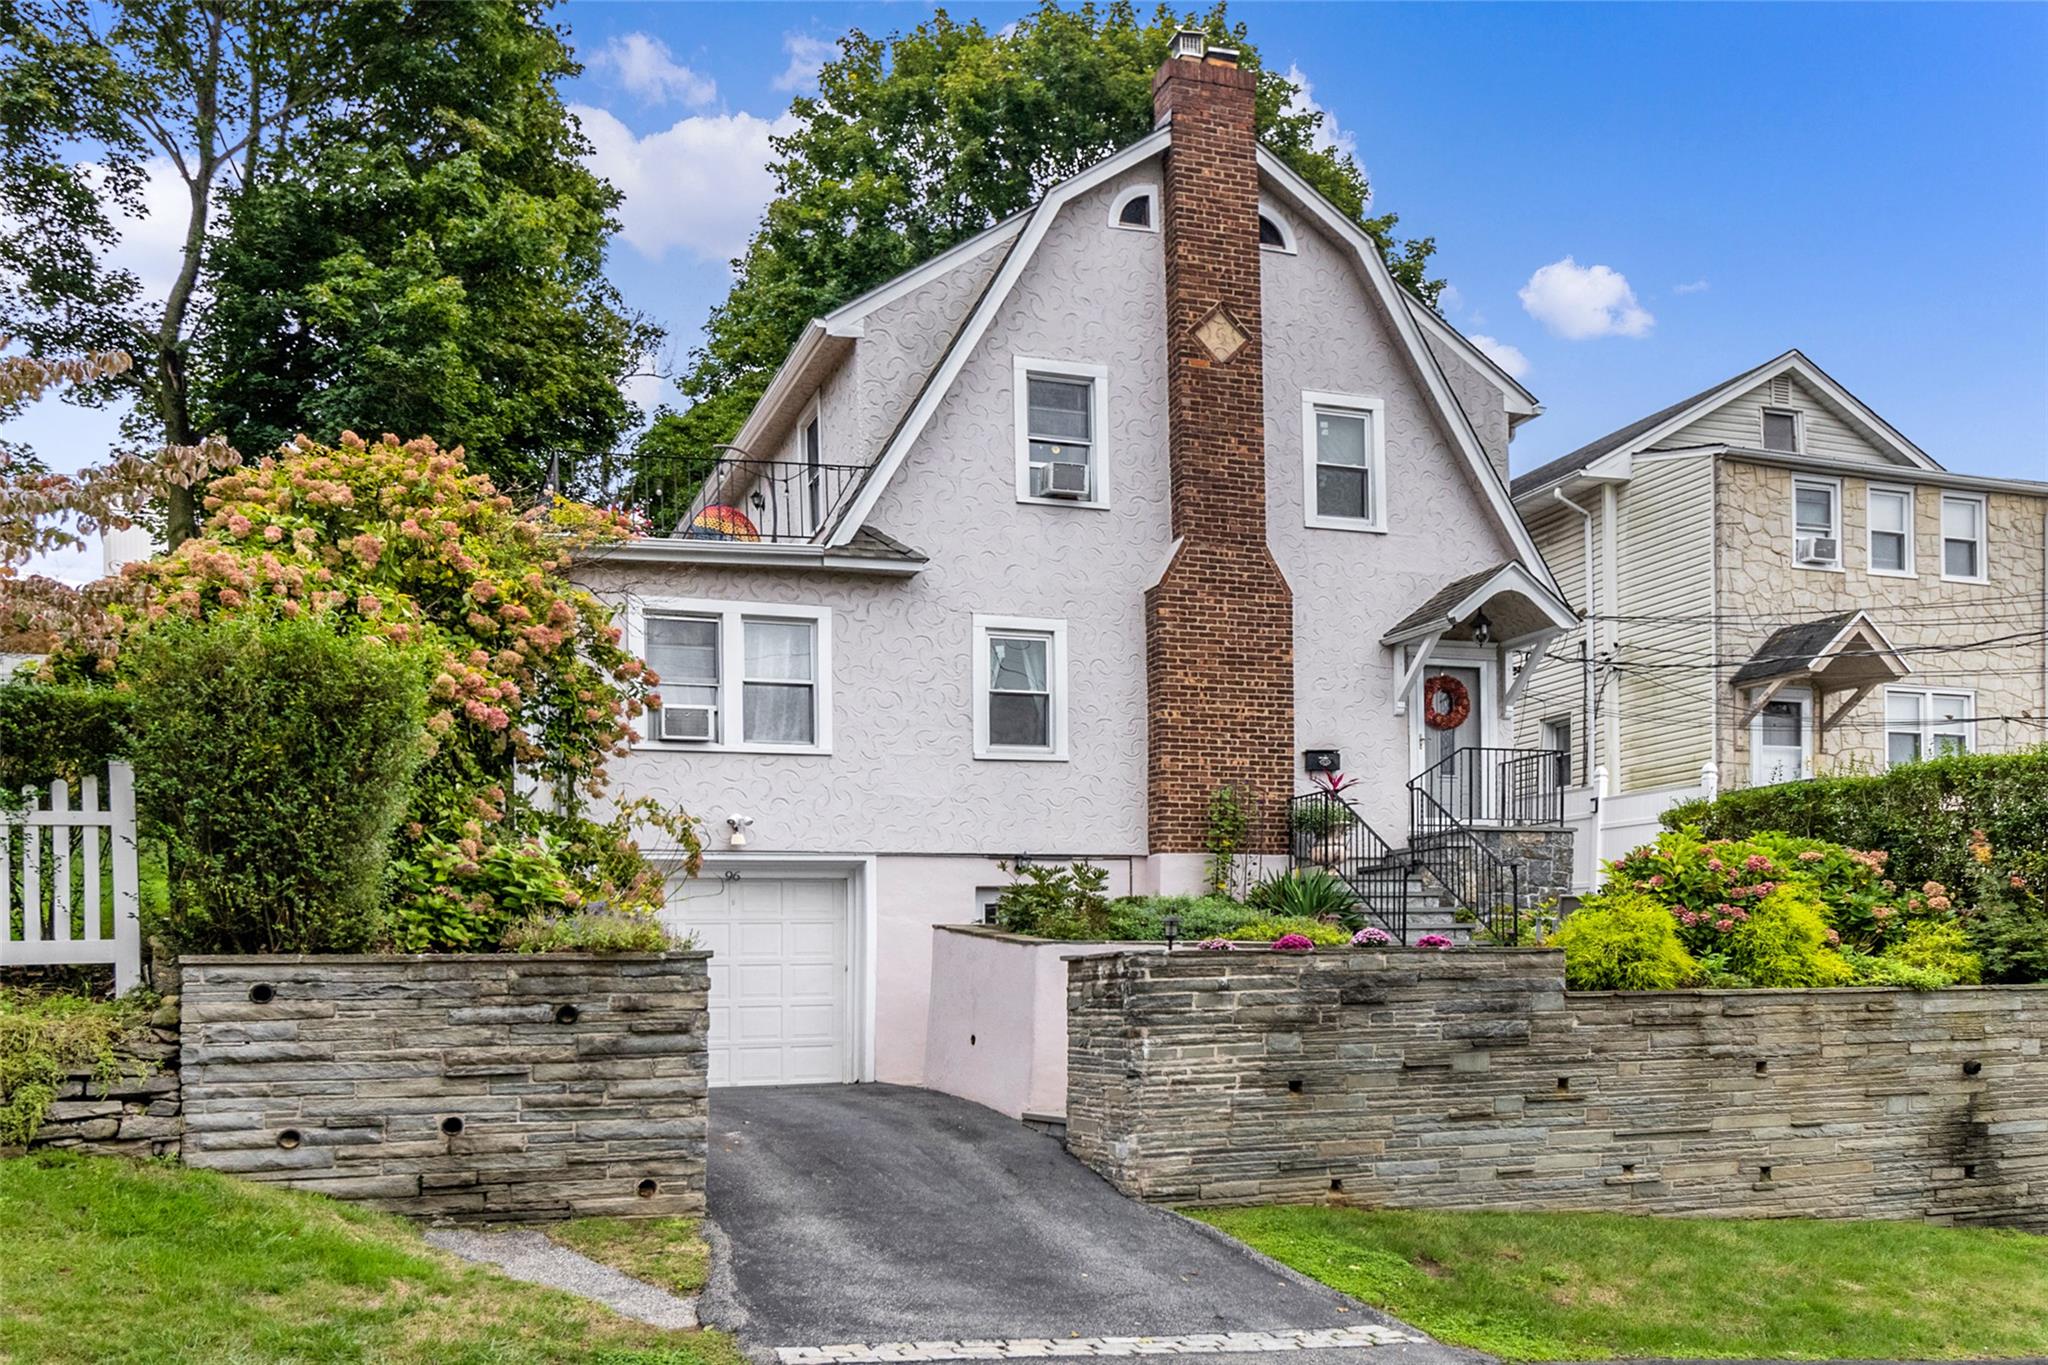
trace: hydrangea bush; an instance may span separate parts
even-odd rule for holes
[[[702,848],[690,818],[646,802],[628,803],[602,824],[586,813],[604,792],[607,761],[627,751],[633,724],[657,679],[626,650],[607,605],[566,577],[572,556],[581,548],[631,536],[636,526],[623,515],[562,499],[524,508],[430,440],[362,439],[349,432],[332,448],[301,437],[275,455],[212,481],[202,501],[207,518],[199,533],[171,554],[126,567],[121,597],[108,609],[121,626],[107,647],[73,650],[59,667],[120,678],[123,640],[165,621],[242,616],[322,620],[337,631],[402,645],[428,671],[427,754],[393,848],[389,938],[406,950],[491,947],[521,918],[595,902],[616,909],[649,908],[662,900],[663,873],[640,852],[642,831],[650,831],[692,871]]]

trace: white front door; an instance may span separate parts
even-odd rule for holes
[[[1811,775],[1812,745],[1812,700],[1809,692],[1799,689],[1785,689],[1772,699],[1752,721],[1750,731],[1752,760],[1751,786],[1765,786],[1804,778]]]
[[[1459,756],[1459,750],[1475,750],[1483,744],[1483,714],[1485,703],[1485,671],[1478,665],[1431,664],[1424,672],[1415,709],[1418,717],[1418,772],[1427,772],[1426,791],[1461,821],[1483,815],[1485,773],[1478,753]],[[1462,688],[1469,712],[1452,728],[1438,728],[1450,716],[1455,689],[1438,687],[1432,704],[1430,679],[1449,678]]]
[[[737,871],[732,878],[708,867],[700,878],[671,878],[663,921],[694,936],[696,947],[710,950],[709,1083],[714,1086],[837,1083],[850,1080],[849,939],[851,882],[843,873],[795,874]]]

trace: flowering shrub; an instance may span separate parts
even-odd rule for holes
[[[1699,958],[1710,984],[1767,988],[1804,988],[1846,985],[1854,980],[1854,970],[1836,949],[1819,900],[1798,883],[1789,881],[1763,897],[1714,944],[1714,951]]]
[[[1784,885],[1794,885],[1819,904],[1833,943],[1876,953],[1908,920],[1953,914],[1954,906],[1946,888],[1931,882],[1916,890],[1903,890],[1885,876],[1889,855],[1775,833],[1761,833],[1745,840],[1705,840],[1689,829],[1671,832],[1611,863],[1606,889],[1627,888],[1670,908],[1688,950],[1698,956],[1719,951],[1718,944],[1748,921],[1758,904]]]
[[[1355,947],[1369,947],[1390,945],[1393,941],[1392,936],[1384,930],[1375,926],[1369,926],[1356,932],[1351,939],[1351,945]]]
[[[1417,938],[1414,945],[1416,948],[1443,951],[1450,950],[1453,946],[1452,941],[1446,936],[1436,933],[1428,933]]]
[[[1297,933],[1288,933],[1276,938],[1271,945],[1272,950],[1278,952],[1303,953],[1312,953],[1316,946],[1307,936]]]
[[[230,617],[321,621],[342,635],[398,647],[419,660],[427,693],[427,754],[394,841],[391,899],[395,942],[411,948],[486,946],[537,906],[570,907],[595,899],[621,909],[659,903],[662,876],[640,852],[634,831],[652,827],[693,871],[702,847],[689,818],[636,803],[624,819],[601,825],[584,815],[585,803],[603,794],[606,762],[626,750],[633,722],[656,679],[624,648],[607,606],[565,577],[574,550],[633,534],[624,517],[558,498],[546,507],[523,509],[430,440],[365,442],[350,432],[333,448],[301,438],[274,456],[230,472],[208,485],[202,531],[172,554],[126,567],[121,598],[107,608],[119,625],[112,648],[75,647],[59,657],[60,670],[123,679],[127,646],[165,623]]]

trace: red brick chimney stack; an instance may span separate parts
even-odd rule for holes
[[[1291,591],[1267,549],[1258,182],[1254,121],[1255,74],[1238,66],[1235,51],[1210,47],[1200,34],[1183,32],[1153,82],[1156,121],[1173,131],[1164,171],[1162,218],[1166,271],[1171,524],[1180,548],[1161,581],[1147,595],[1150,783],[1149,834],[1153,853],[1202,852],[1211,794],[1227,784],[1258,809],[1254,848],[1275,853],[1284,847],[1286,804],[1292,785],[1293,663]]]

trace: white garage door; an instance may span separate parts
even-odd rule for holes
[[[698,947],[710,950],[709,1084],[716,1086],[833,1083],[848,1081],[848,934],[850,882],[843,875],[797,876],[745,873],[728,881],[710,868],[699,878],[671,880],[665,920],[693,934]]]

